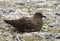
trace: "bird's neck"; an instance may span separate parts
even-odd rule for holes
[[[34,17],[33,15],[32,20],[32,21],[41,23],[42,21],[43,23],[42,18]]]

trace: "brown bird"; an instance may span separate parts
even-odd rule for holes
[[[46,19],[46,16],[43,16],[41,12],[36,12],[31,18],[27,17],[23,17],[19,19],[11,20],[4,20],[5,22],[11,25],[16,28],[18,32],[31,32],[40,31],[41,27],[42,29],[43,23],[42,17],[45,17]]]

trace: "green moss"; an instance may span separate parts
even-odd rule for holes
[[[43,39],[41,38],[26,38],[25,41],[41,41]]]
[[[50,14],[45,14],[48,16]]]
[[[60,27],[57,27],[52,30],[55,32],[56,32],[60,33]]]
[[[54,30],[51,28],[46,29],[50,32]]]
[[[4,37],[10,36],[8,35],[4,35]]]
[[[23,6],[19,6],[20,9],[23,9],[25,7]]]
[[[0,17],[1,19],[1,14]]]
[[[13,7],[16,7],[16,4],[13,4]]]
[[[44,21],[43,24],[44,25],[50,24],[47,22],[49,21]]]
[[[4,30],[6,28],[0,27],[0,31],[2,28]]]
[[[48,36],[46,33],[44,36]]]
[[[31,12],[33,10],[29,9],[28,12]]]

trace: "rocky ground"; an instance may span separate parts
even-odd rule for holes
[[[60,0],[0,0],[0,41],[60,41]],[[12,19],[10,20],[14,19],[18,19],[24,16],[27,17],[31,17],[35,12],[39,11],[43,12],[43,16],[44,15],[48,17],[45,19],[43,19],[44,23],[42,30],[38,32],[34,32],[26,33],[28,32],[22,33],[18,33],[13,31],[14,28],[10,25],[4,22],[3,19],[10,19],[8,20]]]

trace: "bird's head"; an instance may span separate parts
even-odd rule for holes
[[[46,16],[45,16],[40,12],[36,12],[34,16],[38,18],[44,18],[42,17],[46,18]]]

